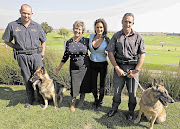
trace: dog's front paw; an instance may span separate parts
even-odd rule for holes
[[[55,110],[58,110],[58,107],[55,107]]]
[[[46,110],[47,107],[44,107],[43,110]]]
[[[149,129],[153,129],[153,127],[149,127]]]

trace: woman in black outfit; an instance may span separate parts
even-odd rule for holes
[[[97,19],[94,24],[95,33],[91,34],[90,37],[89,44],[89,48],[91,52],[90,57],[91,77],[91,83],[92,91],[95,101],[95,110],[100,110],[100,109],[102,105],[104,96],[105,88],[105,81],[107,73],[107,66],[108,64],[106,56],[107,56],[105,50],[106,52],[106,48],[109,42],[109,38],[105,35],[107,35],[107,25],[104,19]],[[99,98],[98,95],[98,91],[97,84],[98,74],[100,74],[100,81]]]
[[[62,58],[61,62],[57,68],[56,69],[56,73],[61,69],[64,64],[68,59],[70,56],[70,67],[71,85],[71,93],[70,93],[72,98],[71,99],[70,109],[73,113],[75,110],[76,97],[81,93],[79,102],[78,107],[81,107],[83,104],[85,96],[85,93],[90,93],[89,82],[89,71],[88,73],[89,65],[88,46],[89,40],[88,38],[82,37],[83,31],[84,33],[85,27],[84,22],[80,21],[76,21],[73,25],[73,27],[74,37],[73,37],[66,42],[66,47],[63,58]]]

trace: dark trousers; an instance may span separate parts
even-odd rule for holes
[[[136,91],[138,87],[138,84],[134,81],[136,80],[132,79],[132,92],[129,91],[129,81],[130,79],[126,77],[122,76],[118,77],[118,76],[115,70],[114,71],[113,81],[114,91],[113,102],[112,106],[112,110],[117,110],[119,105],[120,105],[121,101],[121,94],[122,90],[126,84],[126,86],[129,94],[129,100],[128,105],[130,114],[131,113],[133,113],[137,103],[136,98]],[[134,69],[135,66],[127,65],[121,66],[122,69],[126,72],[127,72],[131,69]],[[139,74],[135,77],[138,79],[139,79]]]
[[[25,82],[27,97],[27,103],[28,103],[32,104],[35,99],[34,94],[34,90],[32,86],[32,84],[29,80],[32,75],[36,70],[38,66],[43,66],[43,64],[42,59],[40,54],[27,55],[23,54],[19,54],[18,56],[17,54],[17,58],[18,64],[21,70],[21,75],[22,75]],[[37,94],[41,102],[43,100],[42,96],[38,93],[39,89],[37,89]]]
[[[91,71],[91,82],[92,92],[95,99],[96,100],[94,101],[99,100],[100,103],[102,103],[103,97],[104,99],[105,85],[105,81],[107,73],[107,67],[108,63],[106,62],[95,62],[91,61],[90,65]],[[98,99],[98,93],[97,84],[98,74],[100,74],[100,94]]]

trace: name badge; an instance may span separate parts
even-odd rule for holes
[[[37,32],[37,30],[35,29],[31,29],[32,32]]]
[[[18,32],[16,31],[20,31],[22,30],[18,27],[17,26],[15,31]]]
[[[118,41],[116,42],[120,42],[120,38],[116,40]]]

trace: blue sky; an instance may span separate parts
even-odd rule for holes
[[[60,29],[58,28],[64,27],[68,29],[72,29],[72,25],[76,20],[80,20],[85,21],[86,29],[93,30],[93,25],[94,21],[98,18],[104,18],[108,25],[108,30],[113,31],[119,31],[121,28],[121,22],[123,14],[127,12],[132,12],[135,16],[135,23],[133,29],[139,32],[171,32],[180,33],[180,25],[179,23],[180,19],[179,15],[180,9],[180,0],[0,0],[1,4],[0,5],[0,18],[1,16],[0,28],[5,29],[8,23],[16,19],[20,16],[19,11],[20,6],[24,3],[31,5],[33,9],[33,15],[32,19],[39,23],[46,22],[55,29]]]
[[[2,4],[0,7],[5,7],[10,9],[14,8],[19,9],[19,6],[24,3],[28,3],[29,4],[37,10],[42,11],[49,11],[47,10],[55,11],[59,10],[66,11],[83,11],[92,10],[100,8],[102,8],[100,9],[110,7],[122,3],[127,0],[0,0]],[[9,4],[10,3],[12,4]]]

